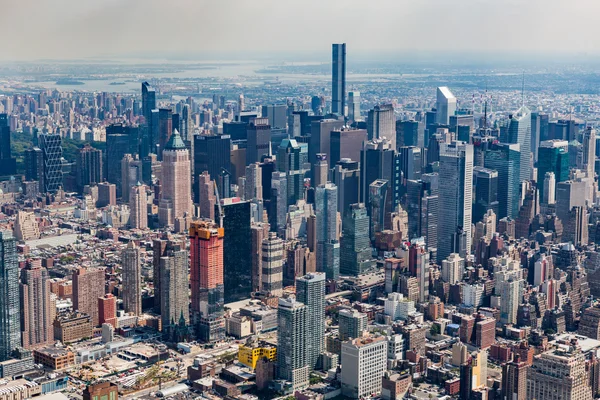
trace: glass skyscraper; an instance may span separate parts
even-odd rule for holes
[[[55,193],[63,184],[62,159],[62,139],[60,134],[43,134],[38,136],[39,146],[43,152],[44,168],[44,180],[45,188],[43,188],[43,192]]]
[[[1,231],[0,234],[0,362],[8,359],[13,350],[21,345],[21,336],[20,317],[21,309],[19,293],[19,269],[16,248],[16,241],[11,231]]]
[[[569,180],[569,155],[567,150],[568,146],[568,142],[563,140],[548,140],[540,143],[540,146],[538,150],[538,160],[537,180],[540,199],[544,199],[544,190],[543,184],[546,172],[553,172],[555,176],[555,183],[563,182]]]
[[[331,183],[327,183],[316,188],[315,196],[315,200],[317,231],[317,246],[316,265],[317,271],[326,272],[327,279],[337,279],[339,275],[339,269],[340,245],[337,239],[337,186]]]
[[[356,276],[362,273],[372,265],[371,249],[369,233],[369,217],[367,213],[367,209],[363,203],[349,205],[351,206],[344,211],[344,215],[342,227],[343,231],[340,247],[340,273],[344,275],[349,275]]]
[[[498,219],[508,217],[516,219],[519,211],[519,190],[521,178],[520,177],[520,163],[522,159],[519,149],[521,145],[515,144],[495,144],[486,152],[484,164],[486,168],[492,169],[498,171],[498,203],[497,215]]]
[[[307,331],[311,333],[307,335],[306,346],[306,361],[310,369],[315,369],[320,355],[323,351],[324,343],[325,311],[325,286],[326,278],[324,273],[310,273],[296,279],[296,299],[304,304],[307,308]]]
[[[520,156],[520,181],[529,181],[531,178],[531,163],[530,159],[531,155],[531,112],[526,106],[522,106],[518,111],[510,116],[508,128],[508,143],[519,144],[521,153]]]
[[[346,102],[345,98],[346,92],[346,43],[341,44],[333,44],[332,47],[332,113],[340,115],[344,115],[344,111]]]

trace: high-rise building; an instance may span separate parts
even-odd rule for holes
[[[166,256],[160,257],[160,297],[161,301],[160,306],[160,312],[163,330],[169,334],[173,327],[180,325],[188,326],[190,321],[189,314],[189,306],[190,302],[189,289],[188,260],[188,252],[183,248],[178,246],[166,251]]]
[[[482,167],[474,167],[474,178],[475,196],[473,208],[473,221],[480,221],[483,216],[488,210],[492,210],[497,215],[499,206],[498,197],[498,171]]]
[[[591,127],[587,127],[584,133],[583,138],[583,158],[582,163],[583,169],[586,173],[588,178],[594,178],[595,172],[596,148],[596,130]]]
[[[544,197],[541,198],[541,203],[551,205],[555,204],[556,194],[556,180],[554,172],[546,172],[543,183],[543,189],[542,189]]]
[[[387,212],[391,213],[397,204],[399,204],[400,194],[400,179],[395,176],[397,172],[396,167],[400,168],[399,163],[399,158],[396,157],[395,150],[390,142],[385,139],[366,142],[361,153],[361,158],[360,165],[362,173],[361,180],[360,202],[368,203],[369,199],[369,186],[376,180],[381,179],[389,181],[391,196],[387,200],[388,208]]]
[[[24,348],[29,349],[44,346],[53,343],[54,337],[51,305],[49,275],[47,269],[42,267],[40,259],[27,260],[26,266],[21,275],[21,284],[20,288],[22,312],[22,343]]]
[[[348,119],[351,121],[361,121],[360,100],[361,102],[360,92],[356,91],[350,91],[348,94]]]
[[[500,312],[500,320],[502,324],[515,324],[517,321],[517,315],[518,307],[521,302],[521,286],[523,282],[512,277],[507,277],[509,278],[496,283],[496,293],[501,297]]]
[[[160,238],[153,240],[153,274],[154,296],[154,313],[160,313],[162,300],[161,297],[161,281],[160,262],[161,258],[167,256],[169,253],[181,250],[182,247],[185,248],[185,243],[181,241],[175,241],[168,237],[166,233]]]
[[[255,163],[247,166],[245,174],[246,182],[245,191],[244,196],[246,200],[250,200],[257,199],[262,200],[263,196],[262,185],[262,172],[261,168],[260,163]]]
[[[205,221],[192,222],[189,231],[191,265],[190,270],[191,298],[192,304],[191,309],[201,340],[208,342],[224,339],[225,334],[225,322],[223,318],[224,290],[223,280],[224,260],[223,256],[224,244],[224,230],[214,223]]]
[[[98,304],[98,299],[105,295],[105,272],[104,268],[87,268],[79,267],[74,270],[72,275],[73,297],[73,310],[88,314],[91,318],[94,327],[99,325]]]
[[[211,178],[214,180],[221,174],[222,170],[231,171],[232,167],[231,158],[231,139],[230,135],[194,135],[194,172],[196,175],[203,174],[205,170]],[[200,194],[199,179],[194,179],[194,199],[195,203],[201,203]],[[224,188],[219,187],[219,194],[221,198],[225,198],[224,193]],[[214,190],[210,190],[214,193]]]
[[[383,105],[377,105],[368,112],[367,123],[368,140],[383,139],[387,139],[391,144],[391,148],[395,150],[397,148],[396,141],[396,120],[392,103]]]
[[[268,223],[259,222],[255,222],[251,224],[252,246],[252,251],[251,255],[252,261],[252,291],[260,291],[262,287],[263,249],[263,240],[269,237],[269,229],[270,227]]]
[[[308,163],[313,164],[317,161],[316,154],[324,154],[331,155],[331,138],[332,132],[342,129],[344,123],[343,119],[329,118],[312,121],[311,132],[309,140],[308,153]]]
[[[116,185],[111,183],[106,182],[98,183],[98,200],[96,206],[100,208],[109,205],[116,205]]]
[[[555,184],[569,180],[569,165],[568,142],[561,140],[548,140],[540,143],[538,151],[538,156],[537,179],[539,194],[539,198],[543,200],[545,197],[545,189],[542,183],[543,183],[547,172],[551,172],[554,174]]]
[[[126,128],[121,124],[114,124],[106,127],[106,157],[105,174],[103,174],[109,182],[116,185],[117,193],[118,198],[122,196],[122,179],[121,162],[124,156],[130,152],[129,143],[130,145],[130,137],[126,132]]]
[[[238,198],[221,199],[221,206],[223,213],[224,243],[224,283],[225,303],[238,301],[249,297],[252,290],[252,260],[250,255],[252,250],[251,231],[251,203],[247,201],[242,201]],[[219,213],[216,206],[215,214]],[[240,257],[241,253],[246,256]]]
[[[521,360],[519,354],[515,354],[514,359],[506,363],[502,367],[501,398],[503,399],[512,400],[525,399],[527,395],[527,374],[529,366],[525,360]]]
[[[339,340],[344,341],[362,337],[367,328],[368,323],[368,319],[367,315],[354,309],[344,308],[339,311],[338,317],[339,321]]]
[[[324,273],[310,273],[296,279],[296,298],[307,307],[307,312],[306,325],[308,334],[306,340],[306,360],[307,364],[311,370],[316,367],[320,355],[323,351],[324,345],[325,309],[325,281],[326,277]]]
[[[359,162],[344,158],[341,160],[334,166],[332,174],[332,181],[338,188],[338,211],[343,215],[347,211],[351,204],[355,204],[359,202],[361,186],[360,182],[361,174]]]
[[[145,119],[145,122],[148,126],[151,122],[151,111],[156,108],[156,94],[155,89],[146,81],[142,83],[142,114]]]
[[[139,158],[135,157],[132,154],[126,153],[121,161],[121,196],[123,200],[128,201],[130,198],[130,189],[138,183],[143,181],[142,172],[142,162]]]
[[[25,160],[25,179],[28,181],[38,181],[39,191],[42,192],[45,190],[44,173],[44,158],[42,150],[38,147],[35,147],[25,150],[24,156]]]
[[[270,229],[275,232],[283,232],[285,229],[285,225],[287,220],[288,202],[288,178],[285,172],[276,171],[272,173],[271,186],[270,200],[268,216],[268,221],[270,225]]]
[[[263,105],[261,108],[262,113],[261,114],[263,118],[268,118],[268,122],[272,129],[287,129],[287,114],[288,108],[287,104],[273,104],[271,105]]]
[[[317,229],[317,256],[316,261],[317,271],[326,273],[328,279],[337,279],[339,275],[339,256],[340,247],[338,239],[337,208],[337,187],[331,183],[327,183],[316,188],[315,198],[315,202]]]
[[[215,214],[214,215],[216,201],[214,181],[211,180],[211,176],[207,171],[203,171],[195,180],[197,183],[198,189],[198,193],[195,193],[195,197],[197,196],[199,208],[199,218],[214,220]]]
[[[113,328],[117,328],[116,311],[117,310],[116,305],[117,299],[114,295],[109,293],[102,296],[98,299],[98,309],[99,325],[109,324],[113,326]]]
[[[345,127],[343,128],[331,131],[330,138],[330,154],[328,154],[328,158],[331,168],[343,159],[360,160],[361,151],[363,147],[363,143],[367,140],[367,133],[366,129],[354,129]]]
[[[450,116],[454,115],[456,111],[457,107],[457,101],[455,97],[451,92],[448,87],[437,87],[436,114],[436,123],[444,125],[449,125],[450,121]]]
[[[170,140],[171,136],[173,132],[173,114],[172,109],[168,108],[160,108],[158,111],[158,153],[159,160],[162,160],[162,154]]]
[[[12,175],[16,173],[16,159],[12,157],[11,150],[11,127],[8,122],[7,114],[3,113],[4,114],[0,114],[0,176]]]
[[[83,187],[87,185],[94,185],[100,183],[102,180],[102,151],[98,149],[95,149],[88,144],[86,144],[78,153],[76,161],[77,168],[76,173],[76,177],[78,189],[81,193],[83,191]]]
[[[19,295],[19,270],[16,246],[16,241],[10,231],[0,231],[0,248],[1,252],[0,263],[0,361],[6,360],[17,347],[21,345],[20,314],[21,305]]]
[[[521,153],[520,162],[520,181],[528,181],[532,179],[531,160],[531,111],[525,106],[523,106],[509,117],[508,133],[507,142],[515,144],[519,144]]]
[[[262,161],[262,157],[269,154],[271,138],[271,127],[268,118],[256,118],[248,125],[247,131],[246,165]]]
[[[125,249],[121,253],[122,264],[123,294],[122,296],[124,312],[138,316],[142,314],[142,281],[141,270],[142,262],[140,249],[136,246],[134,242],[130,241]]]
[[[328,172],[329,172],[328,168],[327,155],[320,153],[316,154],[317,160],[313,165],[312,178],[312,186],[316,187],[322,184],[326,184],[329,181],[328,176]]]
[[[387,346],[388,342],[384,336],[378,336],[374,337],[367,337],[354,339],[343,343],[341,349],[341,354],[343,362],[343,367],[341,377],[342,392],[345,397],[349,397],[353,399],[359,399],[368,397],[381,392],[382,386],[382,379],[387,367]]]
[[[573,344],[569,346],[564,346],[546,351],[534,359],[533,364],[529,369],[527,373],[527,393],[526,398],[531,399],[569,399],[586,400],[593,399],[592,388],[588,380],[588,374],[586,370],[586,356],[579,345]]]
[[[59,188],[63,186],[62,160],[62,139],[60,134],[52,134],[46,133],[38,136],[38,142],[43,154],[44,172],[44,187],[42,191],[45,193],[55,193]]]
[[[460,257],[458,253],[451,253],[447,258],[442,261],[442,266],[441,271],[442,275],[442,279],[452,285],[454,285],[461,281],[464,269],[464,259]]]
[[[279,147],[277,157],[277,168],[279,172],[285,173],[286,178],[287,198],[286,211],[288,205],[291,205],[304,198],[304,177],[309,168],[308,164],[308,146],[304,143],[299,143],[294,139],[283,139]]]
[[[371,221],[370,228],[370,237],[373,242],[375,239],[375,235],[390,226],[391,225],[386,226],[386,221],[391,221],[391,206],[390,201],[391,197],[389,185],[389,181],[382,179],[374,180],[369,186],[368,199],[368,209]]]
[[[176,129],[172,135],[163,152],[162,173],[162,180],[161,199],[159,205],[159,221],[164,226],[173,225],[176,219],[181,218],[192,212],[192,200],[190,182],[191,182],[189,153]]]
[[[367,211],[367,209],[363,203],[351,204],[345,211],[342,226],[342,234],[340,246],[340,274],[345,275],[358,276],[373,265],[372,254],[369,231],[369,224],[370,220]]]
[[[148,195],[146,191],[146,186],[142,185],[138,182],[137,186],[133,186],[129,192],[129,226],[134,229],[144,229],[148,228]]]
[[[293,388],[300,390],[309,386],[309,373],[307,345],[308,336],[312,334],[308,329],[308,311],[307,306],[292,297],[279,299],[277,312],[278,324],[277,334],[278,338],[277,354],[278,368],[278,374],[279,378],[292,382]]]
[[[424,133],[422,130],[423,124],[421,124],[417,121],[411,120],[405,120],[403,121],[396,121],[396,143],[397,147],[406,146],[417,146],[423,148],[426,144],[423,137]]]
[[[442,143],[440,150],[440,169],[439,176],[440,182],[444,182],[439,189],[439,197],[444,200],[444,212],[440,212],[438,218],[438,246],[437,257],[439,261],[445,259],[452,251],[452,237],[458,228],[462,228],[466,235],[466,249],[471,249],[472,201],[473,155],[473,146],[465,143],[455,141],[450,144]]]
[[[284,245],[283,240],[280,239],[275,232],[269,232],[268,236],[262,242],[262,251],[261,249],[262,259],[261,286],[261,291],[266,294],[279,297],[283,294],[283,275],[284,253]]]
[[[520,167],[521,157],[519,144],[498,144],[493,146],[485,152],[485,158],[484,162],[485,168],[491,169],[497,171],[498,176],[497,187],[497,196],[498,202],[497,209],[492,208],[499,218],[509,217],[514,219],[518,216],[520,201],[519,197],[520,179]]]
[[[344,115],[346,102],[346,43],[341,44],[333,44],[332,47],[332,113],[340,115]]]

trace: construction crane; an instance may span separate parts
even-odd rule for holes
[[[218,207],[219,217],[219,227],[223,229],[223,221],[224,215],[220,200],[220,198],[216,182],[214,180],[213,182],[214,190],[216,197],[216,202]]]

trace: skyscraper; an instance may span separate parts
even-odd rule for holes
[[[247,201],[240,201],[239,198],[221,199],[221,205],[224,216],[223,220],[224,236],[224,283],[225,303],[237,301],[248,298],[252,290],[252,260],[250,255],[252,250],[251,233],[251,203]],[[217,206],[214,213],[218,213]]]
[[[16,173],[16,159],[12,157],[11,150],[11,129],[8,122],[7,114],[0,114],[0,176],[12,175]]]
[[[262,240],[262,265],[261,290],[263,293],[279,297],[283,295],[283,275],[284,253],[284,243],[282,239],[278,238],[276,232],[269,232],[268,237]]]
[[[26,266],[21,275],[21,304],[23,308],[22,319],[22,342],[24,348],[29,349],[51,344],[54,338],[50,293],[50,285],[48,271],[42,267],[40,259],[27,260]]]
[[[25,172],[25,179],[28,181],[38,181],[39,187],[39,192],[45,192],[44,171],[44,156],[42,150],[38,147],[32,147],[34,148],[27,149],[24,154],[26,171]]]
[[[400,190],[400,178],[395,176],[399,169],[399,159],[395,154],[395,150],[390,142],[386,140],[373,140],[365,143],[361,155],[361,160],[360,164],[362,173],[361,180],[360,202],[367,203],[369,200],[369,186],[376,180],[380,179],[387,180],[390,186],[389,192],[391,195],[388,202],[389,206],[388,212],[391,213],[397,204],[399,204]]]
[[[332,113],[340,115],[344,115],[345,111],[346,99],[346,43],[341,44],[333,44],[332,47]]]
[[[544,197],[540,199],[543,204],[551,205],[555,204],[556,184],[555,174],[552,172],[546,172],[543,184],[543,195]]]
[[[343,159],[334,166],[332,176],[332,181],[338,188],[338,211],[343,215],[351,205],[359,202],[361,186],[360,183],[360,173],[359,162],[348,159]]]
[[[126,134],[125,127],[120,124],[114,124],[106,128],[106,167],[105,165],[106,174],[105,174],[107,181],[116,185],[117,192],[117,196],[122,197],[122,179],[121,162],[126,153],[130,153],[129,144],[129,135]]]
[[[102,150],[92,148],[88,143],[78,153],[76,161],[77,168],[76,173],[77,186],[79,191],[82,192],[85,185],[94,185],[100,183],[102,180]]]
[[[341,160],[346,158],[357,161],[360,160],[360,156],[363,145],[367,138],[367,133],[366,129],[361,129],[343,128],[341,129],[331,131],[330,138],[330,153],[328,157],[330,167],[332,167]]]
[[[159,205],[159,220],[162,226],[166,226],[174,224],[175,220],[184,216],[192,212],[192,202],[190,182],[191,182],[190,169],[189,153],[176,129],[172,135],[163,152],[162,175],[162,182],[161,199]]]
[[[278,374],[279,378],[292,382],[292,388],[300,390],[309,386],[309,371],[307,345],[308,336],[312,334],[308,329],[308,307],[291,296],[287,298],[280,298],[277,311],[278,321],[277,328],[278,344],[277,348]]]
[[[526,106],[522,106],[517,112],[509,116],[508,135],[508,142],[514,144],[518,143],[520,146],[521,155],[520,160],[520,181],[528,181],[532,179],[531,168],[531,112]]]
[[[158,144],[159,148],[158,152],[159,160],[163,160],[162,155],[163,152],[170,140],[171,136],[173,132],[172,117],[172,109],[168,108],[160,108],[158,114]]]
[[[440,167],[439,177],[441,184],[439,190],[439,196],[444,202],[444,212],[439,212],[438,239],[438,248],[437,257],[439,261],[445,259],[452,251],[452,237],[458,228],[462,228],[466,235],[466,249],[471,249],[472,199],[473,155],[473,146],[465,143],[455,141],[450,144],[442,143],[440,150]]]
[[[129,226],[134,229],[146,229],[148,226],[148,212],[147,210],[148,202],[146,186],[138,184],[130,189],[129,199],[130,215]]]
[[[142,83],[142,115],[144,116],[146,124],[150,127],[151,121],[151,111],[156,108],[156,94],[155,89],[146,81]]]
[[[333,131],[339,130],[343,127],[344,123],[343,119],[327,118],[313,121],[311,125],[311,132],[309,140],[308,153],[308,162],[313,165],[317,160],[316,155],[320,153],[330,155],[331,153],[331,135]]]
[[[105,272],[104,268],[88,268],[78,267],[72,273],[73,310],[79,311],[88,314],[92,320],[93,326],[99,325],[98,304],[98,299],[105,295]]]
[[[313,178],[312,186],[315,187],[328,182],[328,168],[327,155],[320,153],[316,155],[317,161],[313,165],[312,180]]]
[[[271,139],[271,127],[268,118],[255,118],[249,125],[247,131],[246,165],[262,161],[262,157],[269,154],[270,143]]]
[[[244,196],[246,200],[258,199],[262,200],[263,196],[262,189],[262,173],[260,163],[255,163],[247,166],[245,175],[246,179],[245,193]]]
[[[19,315],[21,307],[19,295],[19,270],[16,247],[16,241],[11,231],[0,231],[0,248],[1,252],[0,263],[0,361],[6,360],[14,350],[21,344],[20,323]]]
[[[125,312],[138,316],[142,314],[142,291],[141,282],[142,278],[141,273],[141,262],[142,264],[140,249],[131,240],[121,254],[122,264],[122,277],[123,281],[122,286],[123,288],[122,293],[123,307]]]
[[[536,181],[538,184],[539,196],[540,200],[545,198],[545,189],[542,184],[548,171],[554,173],[555,183],[563,182],[569,179],[569,165],[568,142],[561,140],[549,140],[541,142],[538,151],[538,160],[537,177]]]
[[[348,94],[348,119],[351,121],[360,121],[361,119],[360,102],[361,98],[360,96],[360,92],[356,91],[350,91]]]
[[[189,315],[189,305],[190,301],[189,290],[188,263],[188,251],[178,246],[166,251],[166,256],[160,257],[160,280],[161,302],[160,312],[163,329],[169,335],[177,325],[189,325],[190,320]]]
[[[527,395],[527,374],[529,367],[526,361],[521,359],[519,354],[515,354],[514,358],[512,361],[505,363],[502,367],[502,382],[501,386],[502,392],[501,398],[509,400],[512,399],[525,399]]]
[[[369,233],[369,218],[366,207],[363,203],[349,205],[348,209],[344,211],[344,216],[342,226],[342,234],[340,246],[340,273],[343,275],[357,276],[373,265],[371,254],[372,252]]]
[[[214,181],[221,173],[223,169],[229,171],[232,169],[231,158],[231,137],[228,135],[194,135],[194,174],[199,175],[206,171]],[[194,179],[194,199],[195,203],[200,203],[200,191],[198,179]],[[219,193],[221,198],[225,198],[223,188],[219,186]]]
[[[368,112],[367,125],[368,139],[370,140],[386,138],[391,144],[391,148],[395,150],[396,148],[396,120],[392,103],[383,105],[377,105]]]
[[[214,220],[215,215],[214,212],[216,201],[214,181],[211,180],[211,177],[207,171],[203,171],[195,180],[197,183],[198,189],[198,193],[195,193],[195,196],[199,196],[197,202],[199,206],[199,214],[200,218]]]
[[[62,161],[62,139],[60,134],[52,134],[46,133],[38,136],[38,142],[43,154],[44,170],[44,187],[42,191],[45,193],[55,193],[63,184]]]
[[[324,345],[325,309],[325,279],[326,277],[324,273],[310,273],[296,279],[296,299],[304,304],[307,308],[307,314],[306,325],[308,334],[306,341],[306,360],[307,364],[311,370],[316,367],[320,355],[323,351]]]
[[[519,144],[497,144],[492,146],[485,153],[485,158],[484,163],[485,167],[497,171],[498,176],[497,185],[497,195],[498,203],[495,212],[499,218],[509,217],[514,218],[518,217],[519,207],[520,167],[521,157]]]
[[[224,229],[218,227],[215,223],[203,221],[192,222],[189,230],[191,263],[190,272],[192,312],[201,340],[208,342],[224,339],[225,334],[225,322],[223,318],[224,290],[223,280],[224,260],[223,256],[224,242]]]
[[[386,370],[387,363],[388,343],[384,336],[378,336],[369,338],[359,338],[343,343],[341,351],[344,367],[342,371],[341,378],[342,392],[345,397],[349,397],[355,399],[367,398],[381,392],[382,386],[382,378]]]
[[[331,183],[327,183],[316,188],[315,199],[317,230],[317,254],[316,263],[318,272],[326,272],[327,279],[337,279],[339,275],[339,244],[337,232],[337,187]]]
[[[588,178],[594,178],[595,172],[596,148],[596,130],[591,127],[587,127],[584,133],[583,138],[583,158],[582,162],[583,166]]]
[[[294,204],[299,200],[304,198],[304,177],[307,171],[308,163],[307,145],[304,143],[299,143],[294,139],[284,139],[280,144],[277,155],[277,168],[279,172],[285,173],[287,183],[286,212],[288,205]]]
[[[367,328],[368,323],[368,319],[367,315],[354,309],[344,308],[339,311],[339,340],[344,341],[362,337]]]
[[[437,87],[436,114],[436,123],[444,125],[449,125],[450,121],[450,116],[454,115],[457,107],[457,102],[455,96],[451,92],[448,87]]]
[[[481,220],[483,216],[488,210],[492,210],[497,215],[499,206],[498,197],[498,171],[491,169],[480,167],[474,167],[474,178],[475,196],[473,208],[473,221],[477,222]]]
[[[162,300],[161,297],[161,282],[160,261],[162,257],[167,256],[170,252],[179,251],[182,247],[185,248],[185,243],[182,241],[178,241],[172,240],[165,232],[162,237],[153,240],[153,273],[154,295],[154,310],[156,313],[160,313]]]

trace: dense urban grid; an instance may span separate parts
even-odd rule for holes
[[[484,66],[469,69],[369,63],[347,64],[347,44],[332,44],[332,63],[250,64],[8,64],[0,72],[0,400],[39,399],[197,398],[212,399],[381,399],[584,400],[600,397],[600,266],[600,195],[596,173],[600,152],[595,126],[600,117],[596,75],[588,71],[517,70],[490,71]]]

